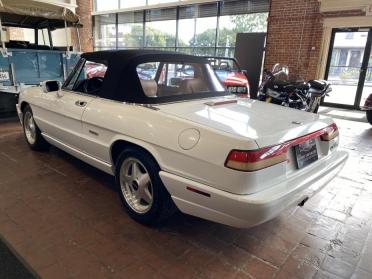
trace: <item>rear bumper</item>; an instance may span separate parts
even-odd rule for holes
[[[327,159],[326,167],[322,164],[305,175],[283,182],[272,187],[256,193],[247,195],[242,195],[234,194],[216,189],[166,172],[161,171],[160,176],[176,205],[182,212],[202,218],[221,223],[235,227],[251,227],[267,221],[277,216],[285,209],[292,205],[296,205],[306,198],[309,198],[319,191],[332,179],[336,176],[343,166],[348,156],[347,152],[341,151],[335,151]],[[210,196],[203,195],[187,190],[187,187],[191,187],[210,195]]]

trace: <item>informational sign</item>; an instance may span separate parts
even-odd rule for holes
[[[9,80],[9,72],[7,71],[1,71],[0,69],[0,81],[4,81]]]

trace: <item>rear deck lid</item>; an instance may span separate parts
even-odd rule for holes
[[[301,111],[250,99],[233,97],[207,99],[178,103],[158,105],[162,112],[188,120],[210,128],[218,130],[239,138],[243,137],[251,140],[255,140],[259,147],[264,147],[273,145],[291,140],[324,128],[333,122],[330,118],[320,116],[316,114]]]

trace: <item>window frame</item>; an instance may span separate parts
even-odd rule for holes
[[[152,63],[159,63],[158,68],[153,80],[156,82],[157,86],[162,85],[167,87],[171,87],[168,83],[168,70],[169,65],[188,65],[193,66],[195,72],[195,67],[191,64],[200,64],[200,71],[201,77],[196,77],[194,72],[194,79],[201,78],[205,81],[206,85],[211,89],[218,89],[217,84],[221,85],[221,91],[217,90],[212,90],[203,92],[199,92],[185,93],[174,95],[169,95],[152,97],[148,97],[145,92],[141,84],[141,89],[144,94],[146,99],[156,100],[157,103],[169,102],[166,100],[175,101],[189,100],[201,98],[218,97],[229,95],[232,94],[225,89],[220,80],[209,63],[205,63],[188,61],[181,61],[176,60],[172,61],[162,60],[156,60],[147,61],[144,63],[140,63],[136,64],[135,68],[139,82],[141,79],[138,74],[137,69],[141,64]],[[165,78],[166,84],[159,84],[159,80],[162,72],[166,65]],[[205,79],[206,75],[209,79]],[[209,76],[211,74],[214,76]]]
[[[61,88],[65,90],[79,94],[99,97],[99,93],[100,89],[96,91],[98,92],[93,93],[77,91],[75,89],[77,81],[78,82],[80,74],[81,74],[83,69],[87,62],[90,62],[104,65],[107,67],[103,80],[105,80],[108,70],[108,61],[106,61],[107,65],[103,63],[95,61],[91,61],[84,58],[80,58],[79,62],[76,65],[74,69],[70,74],[69,76],[63,84]],[[70,84],[73,79],[73,84],[71,89],[67,86],[70,85]]]
[[[145,49],[159,49],[170,50],[180,52],[184,52],[196,55],[209,56],[224,56],[228,55],[232,57],[234,53],[235,47],[233,46],[219,46],[220,26],[220,18],[223,16],[232,15],[230,16],[239,15],[263,13],[268,14],[269,10],[267,8],[269,1],[267,0],[255,0],[259,5],[250,5],[251,9],[247,9],[245,13],[238,12],[234,13],[227,11],[225,6],[226,2],[221,0],[208,3],[184,3],[180,1],[176,4],[169,7],[162,8],[149,6],[148,8],[141,6],[139,9],[133,8],[124,11],[119,8],[117,12],[112,10],[107,13],[104,11],[95,11],[97,12],[94,17],[106,14],[116,14],[116,33],[118,33],[118,15],[122,13],[142,13],[142,25],[143,29],[142,40],[142,45],[138,47],[127,47],[118,45],[118,34],[116,36],[116,46],[113,47],[100,45],[96,42],[96,38],[94,38],[94,50],[117,49],[134,49],[138,48]],[[203,9],[202,7],[205,7],[209,5],[216,5],[217,14],[215,16],[217,20],[214,44],[210,46],[179,46],[179,22],[186,17],[181,15],[180,16],[180,11],[188,7],[194,9],[193,13],[196,18],[200,18],[209,17]],[[176,27],[175,40],[174,44],[165,47],[151,46],[147,46],[147,39],[146,25],[152,21],[159,21],[157,20],[152,20],[148,16],[149,12],[156,10],[160,10],[163,9],[176,9],[176,16],[174,20],[176,21]],[[230,4],[239,3],[242,0],[232,0]],[[95,20],[93,20],[94,24],[95,26]]]

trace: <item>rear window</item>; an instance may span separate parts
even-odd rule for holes
[[[137,73],[142,85],[143,90],[147,97],[155,98],[158,97],[166,97],[184,95],[188,95],[196,93],[226,92],[224,88],[219,81],[209,64],[180,62],[148,62],[137,66]]]

